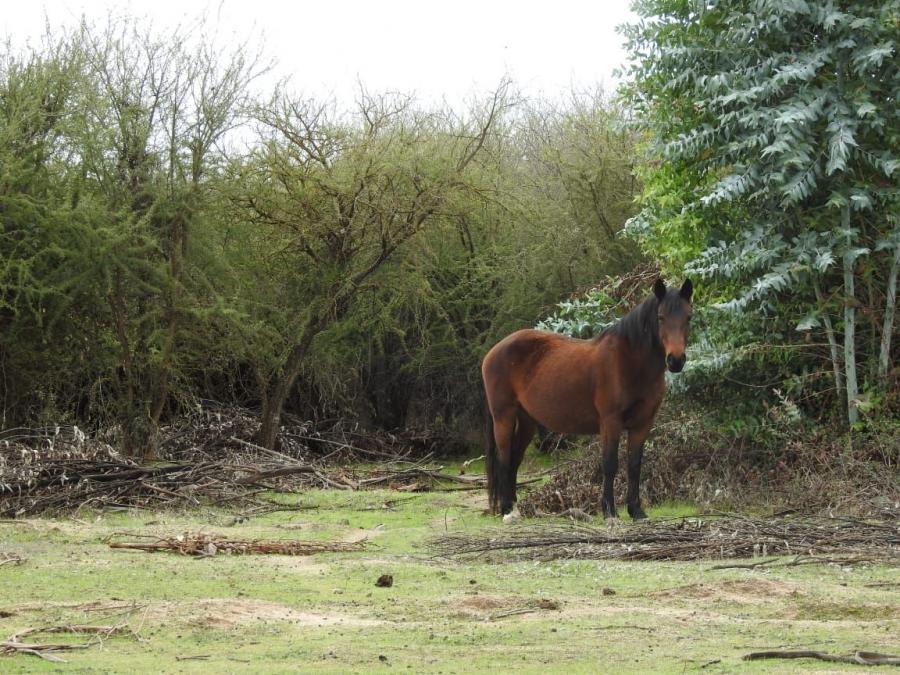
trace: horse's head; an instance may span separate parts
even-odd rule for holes
[[[692,282],[687,278],[679,290],[668,289],[660,277],[654,284],[653,290],[658,301],[658,315],[659,337],[665,353],[665,362],[668,369],[673,373],[681,372],[686,361],[686,349],[692,308],[690,302],[692,294]]]

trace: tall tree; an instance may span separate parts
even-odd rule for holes
[[[261,71],[257,60],[242,44],[222,53],[211,41],[188,39],[194,28],[203,33],[203,25],[174,29],[170,34],[156,35],[141,29],[135,20],[111,21],[101,29],[84,24],[75,39],[85,56],[86,71],[77,121],[72,126],[73,153],[81,159],[82,191],[91,193],[104,229],[108,230],[106,265],[93,268],[104,277],[109,315],[120,356],[114,379],[124,446],[127,453],[153,457],[161,416],[170,397],[172,380],[178,369],[179,340],[185,318],[199,306],[189,295],[188,250],[191,230],[206,197],[206,180],[221,160],[217,143],[236,125],[245,109],[249,84]]]
[[[634,61],[630,69],[629,98],[651,134],[651,150],[663,163],[648,170],[648,190],[642,212],[631,226],[655,248],[694,242],[682,259],[694,274],[729,280],[736,296],[724,305],[736,313],[758,308],[792,316],[799,330],[810,330],[824,324],[835,372],[842,371],[846,417],[851,424],[859,418],[858,355],[874,365],[875,357],[857,339],[858,278],[863,274],[884,284],[888,305],[865,307],[884,319],[880,343],[889,347],[892,331],[897,238],[891,235],[900,201],[897,178],[900,173],[900,73],[897,56],[900,2],[773,0],[638,0],[634,5],[641,21],[625,29]],[[837,349],[838,329],[843,332],[843,349]],[[834,300],[841,311],[830,316]]]
[[[3,403],[1,424],[7,424],[7,409],[18,407],[30,409],[53,406],[52,395],[46,387],[34,386],[44,368],[60,367],[60,361],[47,355],[52,327],[56,327],[66,304],[65,291],[48,278],[60,264],[64,247],[58,226],[66,221],[70,210],[59,168],[64,152],[64,125],[81,65],[78,55],[63,45],[55,44],[49,48],[31,51],[19,56],[12,53],[8,45],[0,50],[0,336],[0,366],[5,374],[0,393]],[[64,329],[53,333],[53,339],[68,344],[72,334]]]
[[[304,366],[316,336],[345,317],[357,300],[378,282],[379,273],[401,247],[441,216],[449,197],[466,188],[466,173],[480,152],[505,106],[503,85],[487,103],[466,120],[454,120],[448,114],[418,112],[408,98],[362,96],[356,117],[342,120],[330,106],[282,96],[258,110],[258,118],[268,132],[263,148],[234,171],[239,186],[234,197],[249,225],[260,228],[265,244],[260,250],[271,261],[285,269],[266,280],[279,304],[278,341],[259,353],[257,371],[263,412],[257,441],[266,448],[275,445],[283,406]],[[272,287],[271,278],[278,280],[279,291]],[[261,362],[260,355],[269,354],[268,361]]]
[[[27,64],[8,59],[0,94],[9,115],[1,115],[0,131],[9,142],[0,151],[18,157],[14,163],[0,162],[0,210],[6,213],[4,257],[7,270],[0,283],[13,317],[13,339],[3,342],[26,361],[32,361],[34,340],[27,339],[29,325],[46,352],[74,369],[58,376],[58,384],[72,379],[71,389],[98,393],[114,407],[124,451],[147,457],[155,453],[156,433],[180,371],[181,342],[188,318],[204,310],[190,263],[190,232],[204,211],[209,181],[221,163],[220,141],[240,119],[251,81],[260,69],[241,44],[226,53],[206,41],[190,39],[185,28],[161,36],[145,30],[134,19],[112,20],[102,27],[84,23],[67,35],[47,37],[44,52],[31,54]],[[54,375],[43,375],[40,388],[54,389]],[[6,181],[7,169],[15,169],[15,182]]]

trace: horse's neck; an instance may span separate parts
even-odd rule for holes
[[[636,344],[624,339],[636,371],[649,380],[655,380],[665,375],[665,352],[659,340],[642,341]]]

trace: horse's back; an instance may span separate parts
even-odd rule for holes
[[[489,407],[494,413],[509,406],[521,407],[529,416],[551,430],[566,433],[596,433],[598,424],[594,398],[595,362],[597,358],[597,345],[595,341],[579,340],[548,332],[526,329],[507,336],[491,349],[483,361],[482,370]]]
[[[511,334],[496,344],[485,357],[482,364],[482,371],[486,382],[490,379],[528,377],[548,359],[557,360],[560,355],[570,360],[574,357],[573,350],[580,351],[587,342],[573,339],[555,333],[530,329],[522,329]]]

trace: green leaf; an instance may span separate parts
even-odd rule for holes
[[[796,326],[795,330],[800,331],[808,331],[814,328],[818,328],[820,326],[820,322],[819,318],[820,314],[818,310],[814,309],[807,314]]]
[[[817,270],[824,273],[835,261],[835,257],[831,251],[822,251],[817,254],[814,264]]]
[[[857,109],[857,114],[861,119],[867,116],[874,115],[877,111],[877,107],[870,102],[866,102],[859,105]]]

